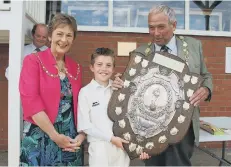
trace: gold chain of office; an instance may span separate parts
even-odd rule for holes
[[[53,78],[55,78],[60,77],[60,73],[58,69],[56,70],[58,70],[58,74],[53,74],[48,71],[41,60],[38,54],[36,53],[35,53],[38,58],[39,61],[42,67],[42,68],[47,75]],[[69,73],[67,69],[65,67],[65,74],[69,76],[71,78],[75,80],[77,80],[80,72],[80,66],[81,65],[77,64],[78,68],[77,66],[77,73],[76,77],[75,77]]]
[[[183,45],[183,50],[186,64],[188,65],[189,57],[188,44],[185,40],[183,36],[179,36],[179,39],[182,41]],[[152,53],[151,52],[152,42],[150,42],[149,41],[148,46],[145,51],[145,55],[148,56]]]

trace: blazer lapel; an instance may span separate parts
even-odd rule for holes
[[[68,74],[69,72],[72,76],[76,77],[77,67],[76,65],[77,63],[76,64],[72,62],[70,58],[67,56],[65,56],[65,61],[66,67],[68,71]]]
[[[185,61],[185,56],[183,50],[183,44],[181,40],[176,36],[177,52],[178,55],[176,56],[178,56],[183,60]]]
[[[72,61],[68,56],[65,56],[65,62],[68,73],[74,77],[76,77],[77,73],[77,63],[73,62]],[[68,77],[70,84],[71,82],[72,90],[73,94],[77,95],[76,94],[76,86],[75,88],[76,84],[76,81],[68,75],[66,76]]]
[[[74,106],[73,110],[74,114],[75,125],[77,126],[77,109],[78,93],[79,92],[81,85],[81,78],[79,78],[76,80],[75,80],[68,75],[67,76],[68,78],[72,88],[73,102]],[[65,64],[69,74],[73,76],[74,77],[76,77],[77,73],[77,63],[72,60],[67,56],[65,56]],[[80,77],[80,74],[77,75]]]

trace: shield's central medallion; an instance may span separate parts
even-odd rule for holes
[[[184,95],[182,87],[179,87],[178,84],[179,79],[175,73],[171,73],[171,74],[167,76],[163,75],[159,72],[159,67],[151,68],[146,75],[142,76],[138,76],[131,81],[135,84],[131,88],[131,92],[134,88],[136,88],[130,96],[128,103],[128,109],[127,116],[129,120],[131,127],[135,134],[148,138],[152,137],[160,133],[161,131],[166,130],[167,126],[170,122],[175,114],[176,110],[179,106],[178,100],[184,100]]]

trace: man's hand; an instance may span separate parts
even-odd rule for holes
[[[113,136],[111,139],[111,143],[115,145],[117,147],[122,149],[123,151],[124,149],[122,144],[125,143],[129,143],[129,142],[119,137],[117,137]]]
[[[207,99],[209,95],[209,91],[207,87],[200,87],[200,88],[195,91],[197,92],[193,92],[195,93],[190,97],[189,101],[191,102],[189,103],[195,106],[199,106],[200,102],[205,101],[205,99]]]
[[[112,89],[115,90],[121,89],[123,86],[124,84],[122,79],[121,81],[120,77],[123,75],[119,73],[118,72],[115,76],[115,79],[112,84]]]

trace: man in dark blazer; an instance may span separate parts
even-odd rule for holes
[[[200,114],[199,105],[202,101],[210,101],[213,87],[212,82],[212,76],[207,70],[202,52],[202,46],[200,41],[190,37],[180,36],[174,34],[176,27],[177,23],[175,14],[174,10],[164,5],[159,5],[153,7],[150,11],[148,18],[149,33],[153,40],[149,43],[141,46],[134,51],[141,52],[147,54],[150,50],[157,51],[165,51],[177,56],[185,60],[188,65],[191,72],[201,75],[203,81],[200,88],[197,89],[190,99],[190,103],[196,106],[192,117],[192,121],[187,133],[183,139],[179,143],[169,146],[164,152],[159,155],[150,157],[148,160],[145,160],[145,166],[191,166],[191,162],[190,159],[193,153],[194,144],[199,145],[199,132],[200,128],[199,119]],[[121,88],[124,82],[117,77],[113,83],[113,88]]]

